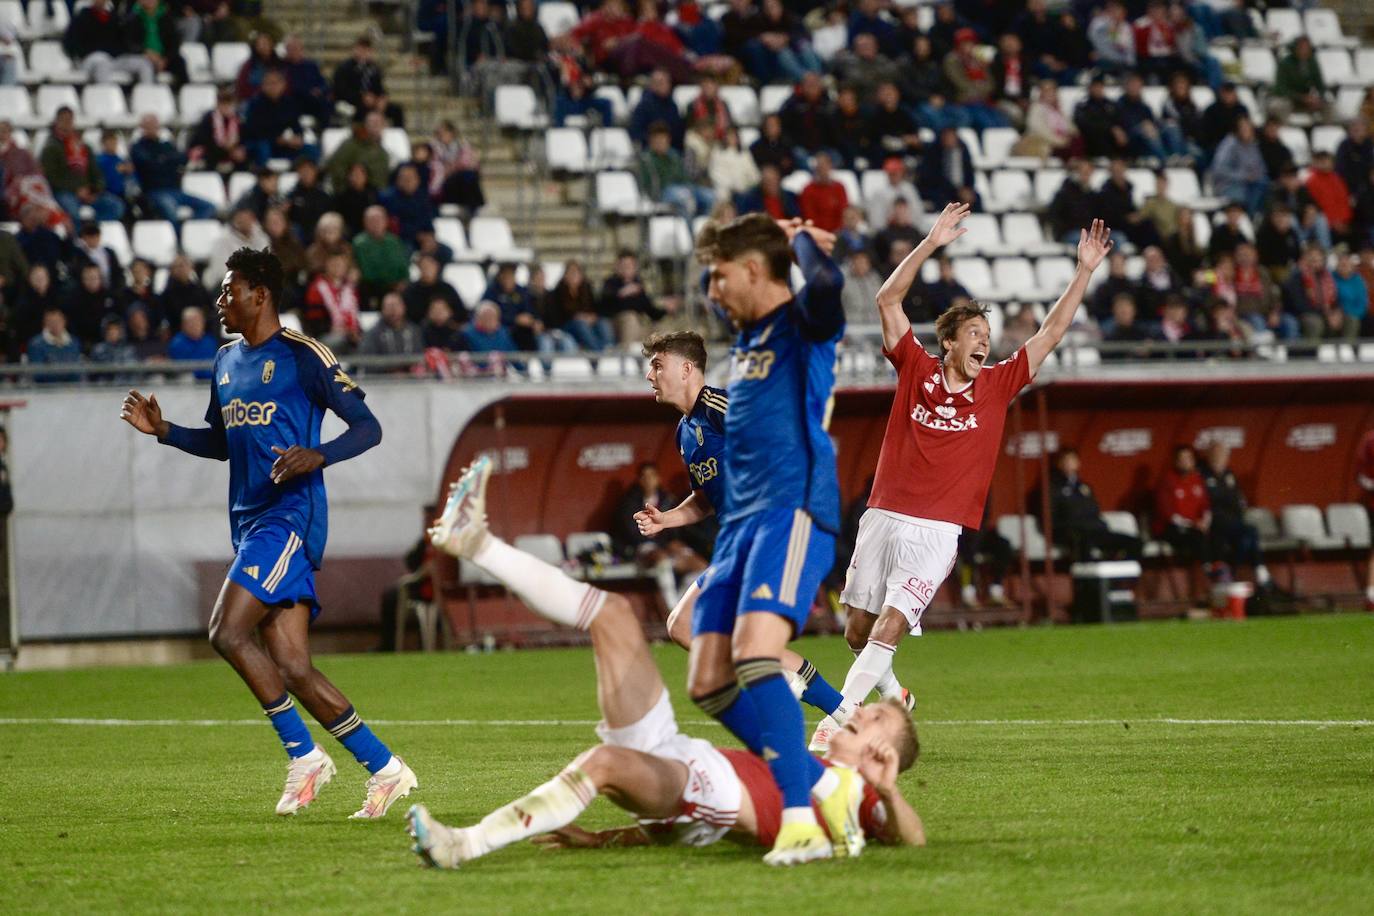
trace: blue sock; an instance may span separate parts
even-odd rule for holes
[[[325,727],[370,773],[375,774],[387,764],[392,756],[391,752],[358,716],[353,707],[349,706],[343,714]]]
[[[760,724],[753,704],[749,697],[743,693],[737,683],[732,683],[705,696],[692,698],[694,702],[706,713],[719,721],[755,755],[760,755],[763,745]]]
[[[807,685],[800,700],[820,710],[828,715],[833,713],[843,700],[843,695],[825,680],[809,660],[804,659],[797,673]]]
[[[308,729],[301,717],[288,693],[283,693],[281,697],[270,703],[263,704],[263,709],[277,733],[288,755],[294,759],[307,755],[314,749],[315,745]]]
[[[736,666],[746,696],[752,699],[762,731],[763,749],[761,755],[767,762],[783,797],[784,808],[811,807],[810,790],[821,765],[806,751],[803,719],[799,705],[782,673],[779,661],[775,658],[753,658],[739,661]]]

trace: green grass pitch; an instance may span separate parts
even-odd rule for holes
[[[380,824],[346,821],[361,801],[364,772],[330,742],[340,774],[309,810],[292,819],[273,816],[285,759],[253,699],[223,663],[0,676],[0,912],[356,912],[661,913],[1168,912],[1369,912],[1374,889],[1374,617],[1350,615],[1207,624],[1178,623],[930,634],[901,647],[897,672],[918,696],[923,759],[902,779],[930,834],[926,849],[870,848],[861,859],[774,872],[759,863],[760,850],[731,846],[555,852],[520,845],[455,873],[420,870],[403,833],[403,802]],[[546,779],[595,739],[587,724],[528,724],[534,720],[592,720],[596,713],[589,649],[479,655],[334,656],[319,661],[388,742],[411,762],[422,784],[413,797],[448,821],[468,823]],[[725,741],[682,696],[685,654],[662,646],[656,652],[686,731]],[[797,644],[835,682],[852,656],[834,638]],[[76,725],[44,721],[61,717],[150,720],[227,720],[219,724]],[[623,823],[623,814],[599,800],[583,821],[595,827]]]

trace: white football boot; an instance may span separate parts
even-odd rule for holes
[[[470,558],[479,550],[488,535],[487,519],[485,511],[486,488],[494,465],[489,457],[482,456],[473,461],[452,485],[443,512],[428,532],[434,546],[453,556]]]
[[[407,832],[415,841],[411,848],[426,866],[444,869],[456,869],[464,862],[477,858],[480,854],[472,840],[469,829],[448,827],[432,817],[423,804],[412,805],[407,814]]]
[[[412,790],[418,787],[418,779],[408,765],[398,756],[393,756],[393,760],[399,764],[397,771],[389,776],[383,776],[384,770],[372,775],[366,783],[366,793],[363,805],[358,811],[351,815],[349,819],[375,819],[383,817],[395,802],[409,795]]]
[[[292,815],[312,802],[318,793],[335,775],[336,769],[332,759],[318,745],[310,754],[288,760],[288,773],[284,790],[276,806],[276,815]]]

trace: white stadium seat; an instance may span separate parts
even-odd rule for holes
[[[511,228],[505,217],[473,217],[468,226],[468,236],[469,250],[477,255],[504,262],[525,262],[533,259],[533,253],[527,249],[516,247]]]
[[[1287,9],[1269,9],[1266,16],[1265,27],[1274,37],[1279,45],[1286,45],[1304,33],[1304,25],[1300,14],[1297,10]]]
[[[548,129],[545,133],[545,157],[549,169],[556,174],[584,174],[588,169],[589,156],[586,136],[582,130],[573,128],[555,128]]]
[[[735,124],[740,127],[757,126],[761,120],[761,113],[759,99],[753,88],[746,85],[728,85],[720,87],[719,94],[726,105]]]
[[[812,176],[810,172],[799,167],[780,180],[781,188],[799,196],[811,182]]]
[[[177,101],[180,123],[187,125],[197,125],[205,114],[216,106],[216,87],[212,84],[188,83],[179,88]]]
[[[133,261],[133,253],[127,232],[123,223],[119,221],[101,221],[101,243],[112,250],[121,264],[126,267]]]
[[[954,276],[967,289],[974,299],[996,298],[998,293],[987,261],[980,257],[953,257],[951,263]]]
[[[30,78],[35,82],[85,82],[85,72],[76,68],[67,56],[59,41],[51,40],[40,40],[33,43],[29,50],[28,69]]]
[[[1302,166],[1310,162],[1311,154],[1307,132],[1300,127],[1284,126],[1279,128],[1279,138],[1292,154],[1297,165]]]
[[[833,169],[832,178],[844,186],[848,203],[852,206],[862,206],[863,197],[859,179],[856,173],[848,169]]]
[[[985,129],[981,138],[984,158],[989,168],[999,168],[1006,164],[1011,155],[1011,151],[1020,138],[1020,134],[1013,128],[990,127]]]
[[[183,60],[186,65],[189,81],[195,83],[213,83],[217,80],[211,66],[209,52],[205,45],[199,42],[184,42],[180,48]]]
[[[984,157],[981,140],[977,132],[971,128],[958,128],[957,133],[959,138],[968,148],[970,156],[975,168],[984,169],[989,167]]]
[[[550,38],[558,37],[569,31],[578,24],[580,17],[576,4],[562,0],[545,0],[537,6],[537,18],[546,35]]]
[[[1241,48],[1240,57],[1242,76],[1247,82],[1266,85],[1272,85],[1275,79],[1277,64],[1273,53],[1269,48],[1261,46],[1246,46]]]
[[[1336,87],[1346,85],[1368,85],[1374,78],[1374,74],[1360,75],[1354,72],[1350,52],[1340,48],[1322,48],[1317,51],[1317,62],[1324,80],[1329,87]]]
[[[256,185],[257,180],[253,173],[246,171],[238,171],[230,174],[227,184],[227,197],[231,207]]]
[[[700,93],[700,87],[695,84],[681,84],[672,89],[672,98],[680,113],[685,115],[688,109]]]
[[[997,518],[996,531],[1011,544],[1013,549],[1018,551],[1022,549],[1023,540],[1022,536],[1024,527],[1024,543],[1027,556],[1033,562],[1043,561],[1046,557],[1046,542],[1035,517],[1031,515],[1002,515]]]
[[[30,33],[36,37],[42,36],[59,37],[63,35],[70,23],[71,17],[67,4],[63,2],[37,2],[31,0],[28,4],[28,22]]]
[[[1343,126],[1329,125],[1322,125],[1312,128],[1310,139],[1312,153],[1327,152],[1334,154],[1339,145],[1344,139],[1346,135],[1346,130]]]
[[[769,85],[762,87],[760,94],[760,107],[762,116],[778,112],[794,92],[793,87],[789,85]]]
[[[528,534],[515,537],[512,544],[515,548],[531,555],[538,559],[555,566],[561,566],[565,559],[562,544],[557,536],[550,534]]]
[[[178,251],[178,243],[175,229],[171,223],[165,220],[141,220],[133,224],[132,249],[136,257],[142,258],[160,267],[168,267]]]
[[[1067,256],[1041,257],[1036,262],[1036,272],[1040,289],[1061,291],[1066,288],[1071,281],[1075,270],[1075,261]]]
[[[1327,506],[1326,511],[1327,528],[1331,537],[1340,540],[1347,547],[1363,549],[1371,546],[1371,536],[1369,515],[1364,506],[1358,503],[1334,503]]]
[[[1028,172],[1017,169],[1002,168],[992,173],[989,182],[989,192],[984,202],[990,212],[1026,211],[1034,206],[1034,188]]]
[[[593,94],[594,98],[604,98],[610,102],[612,110],[612,116],[615,124],[624,124],[629,116],[629,106],[624,92],[618,85],[604,85],[597,88]]]
[[[1280,526],[1284,535],[1309,548],[1319,550],[1344,547],[1343,541],[1327,534],[1321,511],[1317,506],[1304,504],[1285,505],[1280,512]]]
[[[1035,202],[1040,208],[1048,207],[1066,178],[1066,171],[1062,168],[1047,168],[1036,171],[1033,181]]]
[[[30,34],[28,23],[22,4],[17,0],[0,0],[0,24],[4,24],[13,28],[18,36],[22,38],[29,38],[34,37]]]
[[[635,159],[634,145],[626,130],[619,127],[605,127],[592,130],[588,150],[591,170],[614,169],[623,169],[632,165]]]
[[[387,153],[390,163],[393,168],[411,159],[411,146],[408,134],[403,128],[393,127],[384,128],[381,144],[383,148]]]
[[[176,102],[170,87],[160,84],[137,84],[132,87],[129,103],[129,110],[135,120],[145,114],[155,114],[163,126],[171,126],[180,123]]]
[[[65,106],[72,109],[78,123],[85,121],[81,101],[74,87],[69,85],[43,85],[38,87],[35,97],[35,114],[45,126],[49,125],[58,109]],[[122,92],[120,106],[123,107]]]
[[[447,264],[442,271],[442,276],[445,281],[452,285],[469,309],[473,308],[480,300],[488,285],[487,277],[480,266],[468,263]]]
[[[1010,212],[1003,217],[1002,232],[1004,242],[1008,250],[1016,254],[1032,257],[1057,254],[1063,251],[1063,245],[1046,238],[1039,220],[1032,212]]]
[[[207,261],[211,254],[214,245],[222,231],[222,224],[216,219],[195,219],[185,221],[181,228],[181,247],[183,252],[196,263]]]
[[[12,121],[16,126],[30,128],[38,125],[41,121],[34,111],[30,94],[28,90],[22,86],[10,85],[0,85],[0,111],[6,112],[4,116]],[[38,150],[34,150],[36,156]]]
[[[453,217],[438,217],[433,220],[435,237],[437,241],[449,247],[455,255],[468,251],[467,235],[460,220]]]
[[[197,197],[215,205],[218,210],[223,211],[228,207],[228,201],[224,181],[218,172],[208,171],[186,172],[181,178],[181,189],[184,193]]]
[[[1317,47],[1352,47],[1360,44],[1358,39],[1344,35],[1337,13],[1333,9],[1314,8],[1304,11],[1304,23],[1307,35]]]
[[[603,215],[627,216],[636,216],[646,211],[646,205],[641,197],[635,176],[631,173],[623,171],[599,171],[595,177],[595,191],[598,209]]]
[[[654,259],[676,259],[685,257],[691,254],[693,247],[693,241],[689,226],[682,217],[674,215],[651,216],[648,225],[649,252]]]
[[[212,47],[210,56],[212,76],[217,83],[231,83],[235,81],[242,66],[251,56],[250,46],[243,42],[219,42]]]
[[[540,110],[539,103],[533,88],[527,85],[501,85],[496,88],[494,98],[494,109],[497,122],[501,127],[522,130],[530,130],[543,127],[547,120]]]
[[[348,137],[351,131],[347,128],[335,127],[330,127],[323,130],[320,137],[321,155],[322,160],[328,160],[338,148]]]
[[[94,83],[83,86],[81,97],[81,104],[88,118],[98,123],[103,127],[126,128],[134,125],[134,120],[127,106],[124,90],[118,85]]]
[[[968,231],[948,246],[948,253],[954,256],[973,253],[996,253],[1001,251],[1003,247],[1000,225],[996,216],[986,213],[973,213],[964,218],[960,226]]]
[[[1020,301],[1041,300],[1046,298],[1038,288],[1033,266],[1030,260],[1024,257],[1000,257],[993,260],[992,271],[994,283],[1007,299]]]

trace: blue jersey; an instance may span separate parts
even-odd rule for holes
[[[728,400],[725,390],[704,386],[691,411],[679,421],[676,436],[680,454],[687,468],[693,490],[704,492],[718,516],[725,514],[727,497],[724,472],[725,438],[725,422]]]
[[[254,348],[241,340],[221,347],[215,357],[212,391],[205,418],[213,430],[223,437],[230,466],[229,507],[231,534],[235,550],[249,533],[264,522],[280,522],[299,534],[311,566],[319,569],[327,537],[327,502],[322,468],[277,485],[269,475],[277,456],[272,446],[319,449],[324,410],[332,410],[351,424],[360,416],[372,417],[362,402],[364,394],[342,369],[331,351],[318,341],[285,328]]]
[[[835,378],[836,345],[845,328],[840,296],[843,280],[837,267],[816,249],[809,237],[801,233],[793,245],[808,281],[804,290],[762,319],[743,328],[733,348],[728,392],[730,409],[726,417],[726,510],[721,519],[723,524],[768,509],[803,509],[821,530],[837,534],[840,526],[840,498],[833,443],[827,433]]]

